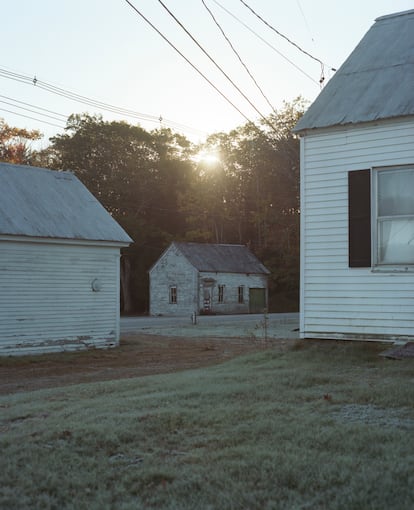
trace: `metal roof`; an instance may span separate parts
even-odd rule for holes
[[[414,115],[414,9],[378,18],[348,58],[332,78],[294,128],[295,133],[303,130],[360,123],[404,116]]]
[[[109,241],[128,244],[133,241],[99,202],[77,178],[71,172],[58,172],[35,167],[0,163],[0,234],[11,235],[79,240]]]
[[[221,244],[194,243],[176,242],[172,243],[187,259],[197,270],[207,272],[222,272],[252,274],[269,274],[269,272],[263,264],[250,251],[245,245]]]

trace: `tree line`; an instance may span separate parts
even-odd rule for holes
[[[51,137],[49,147],[40,151],[30,150],[30,141],[40,138],[40,132],[12,128],[0,120],[0,160],[74,172],[135,241],[131,246],[122,250],[121,265],[121,304],[124,313],[145,313],[148,309],[148,271],[168,245],[174,240],[183,241],[244,244],[248,246],[271,272],[269,301],[271,311],[290,311],[298,308],[299,267],[299,139],[290,131],[305,110],[305,101],[300,97],[271,114],[261,126],[247,123],[229,132],[213,133],[201,144],[193,144],[184,136],[165,128],[148,131],[139,126],[120,121],[104,121],[100,115],[74,114],[69,117],[64,133]]]

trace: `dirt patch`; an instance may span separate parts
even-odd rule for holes
[[[409,342],[401,346],[397,346],[387,350],[381,354],[381,356],[392,359],[401,360],[407,358],[414,358],[414,342]]]
[[[64,386],[72,384],[103,381],[144,376],[207,366],[219,363],[243,354],[269,348],[285,350],[296,340],[270,340],[265,343],[238,338],[197,338],[167,337],[141,334],[124,336],[118,348],[103,350],[98,349],[78,352],[31,356],[0,358],[0,394],[3,395],[26,391]]]

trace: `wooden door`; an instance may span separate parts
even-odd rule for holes
[[[249,313],[264,313],[266,306],[266,289],[262,288],[249,288]]]

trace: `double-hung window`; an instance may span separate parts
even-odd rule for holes
[[[349,267],[371,267],[378,270],[385,269],[406,271],[409,267],[414,268],[414,166],[376,168],[369,170],[350,171],[348,175],[349,191]]]
[[[175,286],[171,286],[169,290],[169,300],[170,304],[177,304],[177,287]]]
[[[384,266],[414,265],[414,167],[399,167],[401,168],[384,169],[373,171],[373,190],[374,216],[376,220],[374,235],[375,253],[374,265]]]
[[[244,302],[244,286],[239,286],[238,289],[238,302],[239,304],[243,304]]]
[[[224,303],[224,292],[225,286],[223,285],[218,285],[218,303]]]

